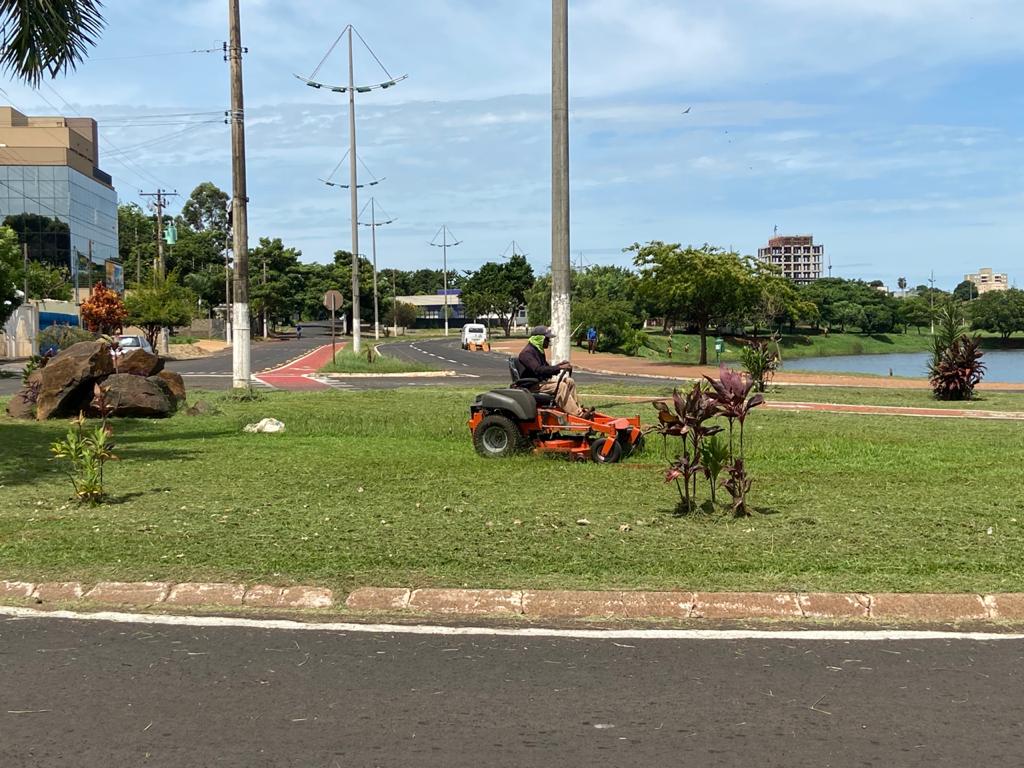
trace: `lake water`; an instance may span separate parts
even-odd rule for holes
[[[862,373],[887,376],[891,369],[894,376],[926,378],[930,352],[890,354],[837,356],[796,359],[784,362],[784,370],[790,370]],[[986,366],[985,380],[996,382],[1024,382],[1024,350],[986,350],[982,361]]]

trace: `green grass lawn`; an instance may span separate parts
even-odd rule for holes
[[[797,370],[799,366],[790,362],[801,358],[826,356],[924,352],[931,350],[932,337],[926,333],[918,334],[914,329],[905,334],[816,333],[784,334],[780,342],[783,364],[789,369]],[[698,364],[700,348],[699,334],[676,334],[672,337],[673,361],[688,364]],[[653,332],[649,334],[649,346],[640,350],[640,356],[667,360],[668,336]],[[1016,349],[1024,346],[1024,339],[1014,338],[1004,341],[996,336],[981,333],[984,347],[992,349]],[[725,337],[726,348],[721,357],[722,362],[738,366],[740,345],[733,337]],[[708,337],[708,361],[715,365],[714,333]]]
[[[19,423],[0,417],[0,577],[27,579],[120,579],[227,580],[322,584],[341,589],[367,585],[507,587],[1016,591],[1024,591],[1024,501],[1019,491],[1024,434],[1020,424],[758,411],[749,418],[747,437],[756,516],[737,520],[723,512],[676,517],[676,490],[662,482],[661,440],[653,437],[644,453],[621,465],[574,464],[537,455],[490,462],[474,455],[465,424],[474,390],[430,390],[309,394],[274,392],[254,402],[234,402],[224,395],[208,396],[224,410],[219,416],[114,422],[121,461],[108,466],[109,503],[92,509],[69,502],[69,484],[48,457],[48,445],[67,429],[64,423]],[[288,431],[278,435],[242,434],[241,426],[265,416],[281,418]],[[645,405],[622,407],[621,412],[654,413]]]
[[[366,349],[359,354],[353,353],[348,347],[337,350],[336,361],[328,364],[321,369],[322,372],[357,373],[408,373],[440,370],[440,368],[426,363],[414,363],[375,353],[372,363],[368,362]]]
[[[815,402],[952,409],[987,411],[1003,411],[1024,412],[1024,392],[996,392],[977,389],[975,399],[968,401],[944,401],[935,399],[929,390],[862,387],[842,387],[783,385],[769,386],[765,394],[766,399],[793,402]],[[641,397],[666,397],[671,395],[673,387],[672,381],[659,386],[614,384],[584,385],[580,387],[581,395],[588,403],[601,403],[603,395],[627,395]],[[693,385],[689,382],[680,381],[674,385],[683,390]]]

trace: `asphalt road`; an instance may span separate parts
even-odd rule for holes
[[[444,766],[448,768],[490,766],[855,766],[1020,766],[1022,757],[1022,642],[958,640],[860,641],[782,639],[706,640],[590,639],[512,636],[456,636],[139,625],[32,618],[0,621],[0,763],[4,766],[73,766],[80,768],[131,766]]]

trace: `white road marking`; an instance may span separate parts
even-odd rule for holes
[[[1024,634],[1012,633],[918,630],[800,630],[630,629],[562,629],[535,627],[513,628],[504,627],[364,624],[345,622],[307,623],[291,620],[267,620],[232,617],[137,614],[118,612],[81,613],[72,611],[48,611],[12,606],[0,606],[0,615],[16,619],[59,619],[192,627],[225,627],[349,633],[464,636],[502,636],[586,639],[738,640],[879,641],[961,640],[982,641],[1024,640]]]

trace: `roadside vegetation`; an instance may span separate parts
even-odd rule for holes
[[[411,362],[376,353],[372,344],[367,346],[366,350],[357,355],[348,348],[338,349],[334,361],[321,368],[322,373],[353,373],[380,374],[425,372],[442,370],[441,365],[435,366],[428,363]]]
[[[222,413],[203,417],[179,415],[164,421],[113,420],[120,460],[105,469],[106,504],[80,508],[48,447],[67,433],[67,423],[22,423],[0,418],[0,575],[28,579],[185,579],[322,583],[342,590],[361,585],[529,587],[973,591],[1024,591],[1024,553],[1017,476],[1024,452],[1019,423],[888,418],[871,416],[776,412],[763,407],[746,426],[746,455],[755,481],[744,502],[753,516],[737,520],[727,510],[678,516],[679,494],[663,477],[667,460],[659,437],[652,435],[644,452],[619,465],[574,464],[534,455],[489,462],[474,454],[465,424],[474,390],[409,390],[304,394],[273,392],[248,402],[221,395],[206,396]],[[242,434],[242,426],[268,416],[284,420],[287,432],[268,435]],[[656,410],[644,403],[615,408],[655,421]],[[697,508],[707,499],[703,482],[697,488]],[[918,393],[886,392],[886,396],[914,398]]]

